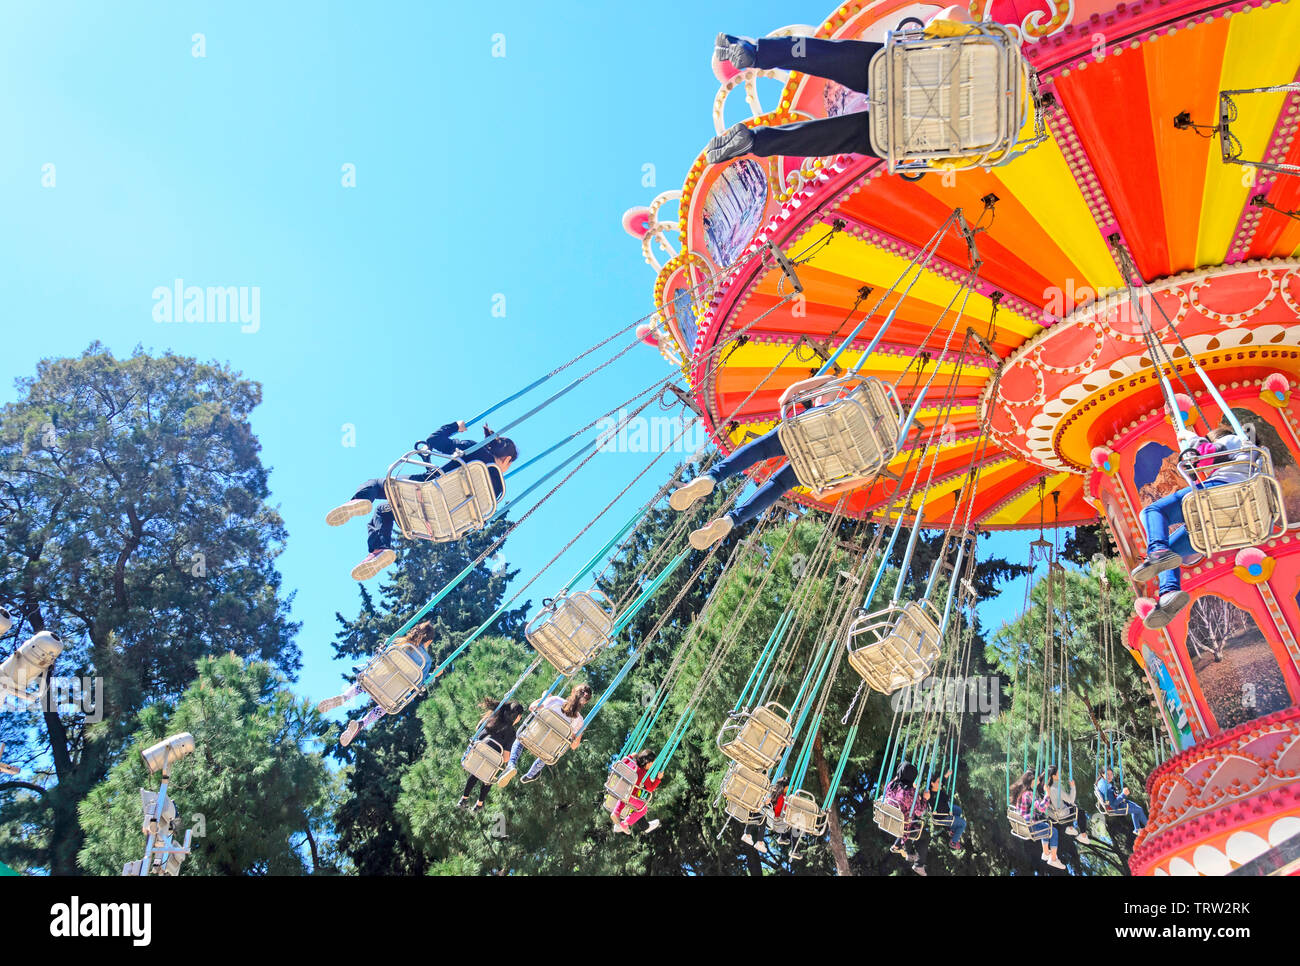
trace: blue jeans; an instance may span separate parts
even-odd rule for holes
[[[1148,536],[1148,555],[1160,550],[1169,549],[1186,558],[1198,554],[1192,546],[1186,530],[1182,508],[1182,499],[1196,488],[1188,486],[1163,497],[1142,508],[1141,517]],[[1158,580],[1159,593],[1163,595],[1181,589],[1181,569],[1172,569],[1160,573]],[[1218,486],[1230,481],[1211,478],[1203,483],[1203,488]],[[1178,526],[1170,536],[1168,529],[1173,526]]]
[[[1129,801],[1124,801],[1122,806],[1126,811],[1132,822],[1134,832],[1141,831],[1147,823],[1147,816],[1143,808],[1136,803]]]
[[[756,45],[756,67],[760,69],[785,69],[824,78],[857,92],[868,93],[868,65],[874,54],[882,48],[882,44],[852,40],[835,40],[804,37],[760,38]],[[869,130],[869,113],[864,111],[776,126],[759,126],[752,129],[753,142],[752,153],[757,156],[821,157],[843,153],[877,156],[871,145]]]
[[[772,459],[786,456],[777,431],[773,430],[739,447],[728,456],[715,464],[708,473],[713,479],[720,481],[738,476],[753,465]],[[739,526],[758,518],[783,495],[799,483],[793,467],[788,463],[752,494],[746,502],[735,508],[729,514],[734,525]]]
[[[1057,848],[1059,841],[1059,833],[1056,827],[1047,820],[1043,819],[1031,823],[1030,827],[1032,832],[1036,835],[1040,835],[1046,830],[1050,831],[1045,841],[1050,848]]]
[[[960,805],[953,805],[952,810],[953,819],[949,834],[949,840],[951,844],[958,844],[967,827],[967,821],[964,817]]]

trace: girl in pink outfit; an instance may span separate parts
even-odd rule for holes
[[[653,757],[649,751],[644,750],[624,757],[622,760],[636,769],[637,777],[636,785],[628,802],[619,804],[612,813],[616,833],[629,834],[632,828],[648,811],[648,794],[654,791],[661,783],[661,776],[647,780],[646,776],[653,762]],[[645,831],[649,832],[658,827],[660,821],[656,819],[648,824]]]

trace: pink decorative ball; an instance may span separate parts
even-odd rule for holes
[[[622,215],[622,226],[627,233],[635,238],[640,239],[644,237],[650,229],[651,221],[650,209],[645,206],[638,206],[629,209]]]

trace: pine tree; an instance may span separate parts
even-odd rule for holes
[[[349,764],[345,776],[346,791],[335,815],[340,847],[359,873],[381,875],[425,874],[430,869],[430,856],[412,836],[408,816],[399,806],[403,777],[427,752],[418,714],[410,709],[400,715],[384,717],[346,749],[336,747],[333,754]],[[351,658],[359,667],[424,604],[497,541],[510,526],[503,519],[457,543],[441,544],[419,541],[400,543],[399,558],[375,598],[364,584],[359,589],[361,608],[355,619],[336,614],[340,627],[334,645],[336,657]],[[437,630],[437,643],[430,649],[439,663],[506,600],[508,584],[518,572],[496,563],[503,551],[499,550],[474,568],[470,575],[427,616]],[[528,599],[500,616],[492,631],[510,637],[521,636]],[[482,644],[477,641],[431,689],[435,694],[474,662]]]
[[[124,863],[143,856],[141,789],[157,792],[159,779],[149,773],[139,752],[167,737],[184,731],[193,734],[197,749],[172,768],[169,795],[177,805],[180,825],[196,831],[182,874],[233,875],[267,874],[278,875],[331,871],[327,823],[329,778],[317,745],[328,728],[307,702],[289,692],[286,680],[263,661],[246,662],[233,654],[199,660],[196,679],[176,701],[151,704],[140,716],[140,724],[122,758],[80,804],[79,813],[85,841],[78,858],[82,871],[103,875],[119,875]]]

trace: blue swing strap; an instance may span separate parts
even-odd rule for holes
[[[728,623],[703,668],[661,752],[656,758],[650,774],[651,778],[663,774],[687,731],[695,719],[699,700],[715,677],[736,643],[752,609],[753,603],[761,594],[761,588],[759,594],[750,595],[750,605],[739,618]],[[774,508],[770,508],[745,544],[745,554],[756,543],[759,531],[775,518]],[[697,626],[704,622],[707,614],[702,612],[696,622]],[[765,578],[772,570],[770,563],[764,570]],[[667,706],[668,694],[663,698],[663,707]],[[714,589],[722,583],[720,578]],[[731,566],[732,561],[728,560],[727,568]]]
[[[449,667],[453,661],[494,624],[539,579],[621,499],[632,487],[638,483],[669,450],[666,446],[612,499],[563,547],[484,622],[474,631],[433,670],[431,676],[435,678]],[[419,612],[390,641],[411,627],[435,606],[479,564],[498,548],[504,540],[527,516],[511,526],[501,538],[485,551],[454,579]],[[618,534],[626,534],[641,520],[662,495],[661,491],[648,502],[637,508],[619,530]],[[570,584],[577,582],[600,559],[597,554],[575,575]],[[549,494],[530,510],[529,514],[549,498]]]
[[[385,646],[404,635],[466,579],[480,564],[498,551],[508,537],[580,471],[596,454],[594,448],[557,484],[545,494],[517,520],[509,524],[503,533],[487,547],[458,574],[390,636]],[[434,677],[442,671],[453,657],[444,661],[436,671]],[[643,410],[643,406],[626,415],[624,422]],[[502,609],[489,620],[493,623],[505,609]],[[486,629],[485,625],[475,636]],[[606,511],[602,510],[597,519]]]
[[[466,420],[466,427],[480,422],[509,404],[521,398],[572,367],[582,360],[606,347],[617,339],[634,331],[642,324],[660,319],[662,314],[657,309],[638,318],[582,351],[548,372]],[[707,291],[721,276],[739,270],[744,265],[732,265],[704,277],[689,286],[687,290],[693,296],[699,292]],[[595,367],[576,381],[581,382],[607,367],[640,343],[641,339],[637,337],[619,349],[614,356]],[[768,253],[766,249],[759,249],[749,256],[745,261],[765,260]],[[532,410],[529,415],[535,413],[566,392],[567,388]],[[510,426],[516,425],[520,420],[515,420]]]
[[[686,658],[693,650],[712,614],[719,590],[723,583],[722,576],[728,573],[735,562],[748,552],[756,540],[762,523],[745,540],[734,547],[719,576],[710,590],[701,612],[693,622],[686,641],[676,651],[670,664],[653,697],[625,741],[619,757],[623,757],[642,744],[650,734],[667,704]],[[725,632],[720,639],[719,646],[731,635]]]
[[[714,544],[688,578],[683,582],[683,586],[662,613],[654,625],[607,686],[586,717],[579,735],[589,727],[598,713],[635,665],[644,651],[657,636],[682,600],[717,553],[721,544]],[[693,550],[688,546],[680,552],[674,560],[650,582],[627,612],[620,617],[611,633],[611,637],[616,636],[627,626],[640,608],[658,591],[677,568],[685,561]]]

